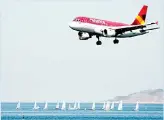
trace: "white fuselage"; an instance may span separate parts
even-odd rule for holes
[[[117,25],[116,27],[112,27],[99,25],[87,23],[80,22],[74,21],[72,21],[69,25],[69,27],[73,29],[74,30],[82,32],[90,33],[94,34],[98,34],[95,32],[95,30],[101,28],[99,29],[103,29],[107,28],[105,29],[112,28],[117,28]],[[135,30],[131,31],[125,32],[122,34],[120,34],[116,37],[118,38],[123,38],[132,37],[145,34],[149,32],[148,31],[144,31],[144,32],[140,30]],[[109,36],[105,36],[101,35],[103,37],[115,37],[114,35]]]

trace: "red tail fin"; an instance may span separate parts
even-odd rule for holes
[[[148,6],[144,5],[137,16],[136,17],[132,24],[133,25],[141,25],[145,24],[145,22],[147,11]]]

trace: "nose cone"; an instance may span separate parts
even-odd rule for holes
[[[73,29],[74,27],[73,23],[71,23],[73,22],[69,23],[69,27]]]
[[[80,24],[76,22],[72,21],[74,22],[69,23],[69,27],[73,29],[74,30],[76,30],[80,28]]]

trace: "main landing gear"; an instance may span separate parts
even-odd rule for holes
[[[114,42],[112,43],[117,44],[119,43],[119,40],[115,38],[116,39],[112,41]]]
[[[97,36],[95,37],[99,40],[96,42],[97,45],[101,45],[102,43],[99,39],[99,36]]]
[[[102,45],[102,43],[99,39],[99,36],[97,36],[95,37],[99,40],[95,43],[98,45]],[[113,41],[114,44],[118,44],[119,42],[119,41],[116,37]]]

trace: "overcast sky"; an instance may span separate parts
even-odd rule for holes
[[[164,42],[162,34],[164,31],[162,0],[101,0],[75,0],[1,0],[0,5],[0,82],[1,100],[6,101],[35,101],[45,101],[43,100],[52,101],[64,100],[67,101],[73,100],[90,101],[96,101],[105,100],[120,95],[125,95],[142,90],[156,88],[163,88],[164,84]],[[113,45],[113,38],[100,38],[102,41],[102,46],[96,46],[97,39],[94,37],[86,41],[81,41],[78,39],[77,32],[70,29],[68,25],[76,16],[85,16],[127,23],[131,24],[141,8],[145,4],[149,5],[146,23],[147,22],[155,22],[157,19],[161,28],[145,35],[132,38],[128,38],[120,39],[120,43],[117,45]]]

